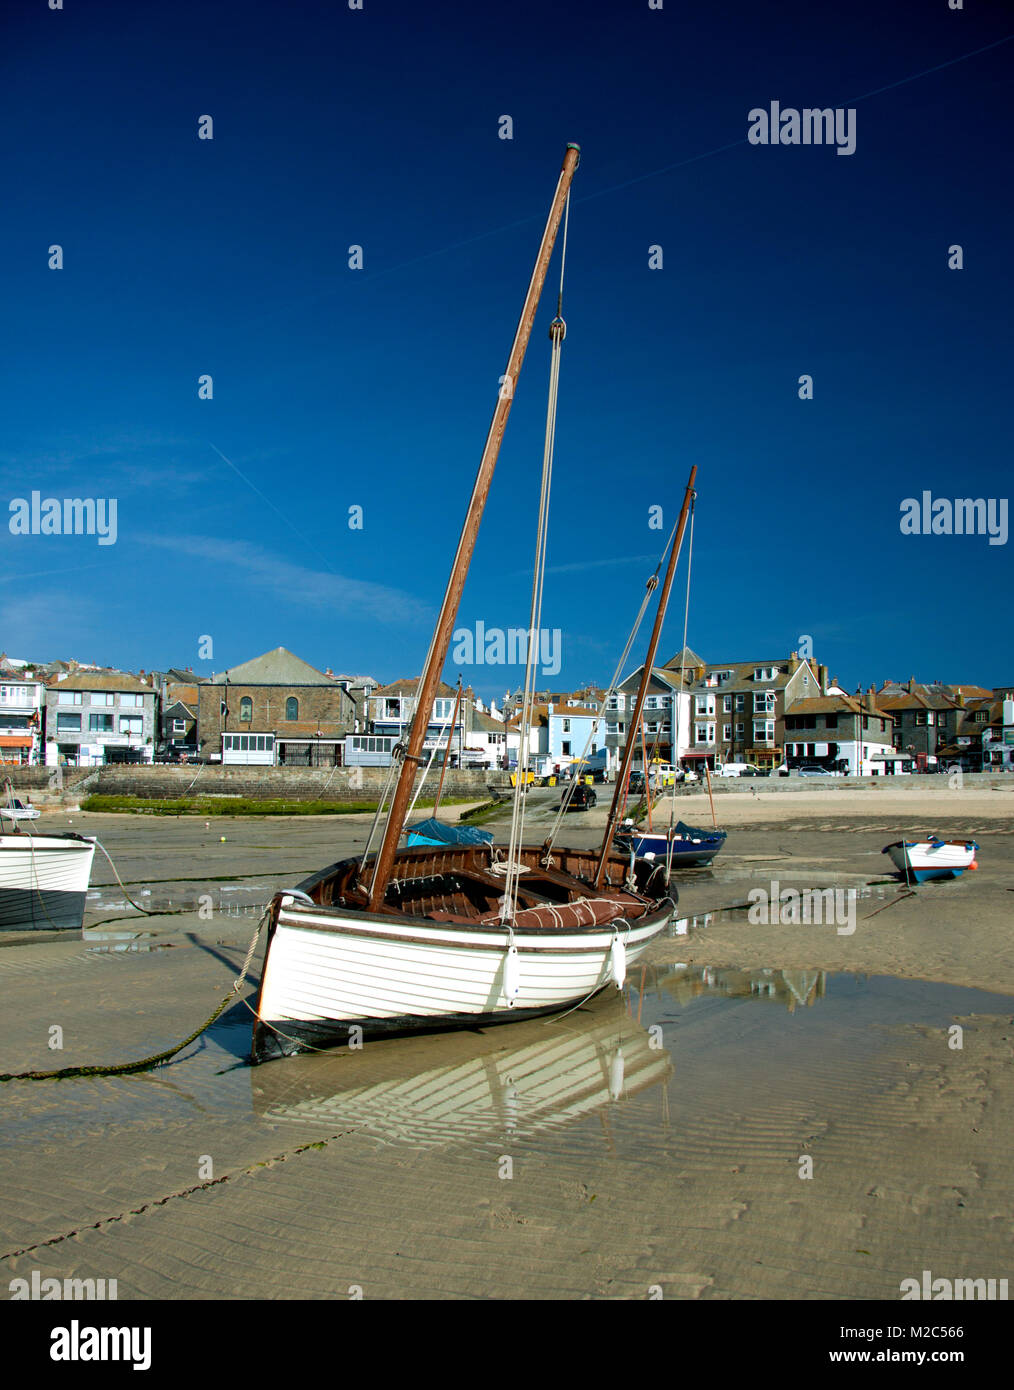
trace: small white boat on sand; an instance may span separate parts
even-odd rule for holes
[[[886,846],[882,852],[887,854],[905,877],[918,883],[933,879],[958,877],[965,871],[979,868],[975,858],[979,845],[973,840],[958,840],[946,841],[931,833],[921,840],[912,842],[900,841]]]
[[[0,817],[16,822],[21,821],[39,819],[41,813],[30,803],[23,803],[20,799],[14,798],[8,805],[0,805]]]
[[[95,846],[95,839],[68,832],[56,834],[0,833],[0,931],[81,929]]]

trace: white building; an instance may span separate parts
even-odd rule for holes
[[[0,759],[6,765],[34,765],[39,762],[42,745],[42,711],[45,687],[41,679],[35,677],[33,669],[25,664],[8,662],[5,658],[0,658]]]

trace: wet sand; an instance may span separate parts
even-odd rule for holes
[[[172,1063],[148,1075],[0,1086],[0,1255],[8,1280],[17,1275],[118,1279],[120,1298],[346,1297],[359,1286],[365,1297],[642,1298],[658,1287],[666,1298],[895,1298],[906,1276],[1005,1277],[1010,1269],[1013,959],[1010,945],[1014,802],[979,792],[908,798],[899,812],[882,793],[715,798],[730,841],[714,868],[680,875],[680,923],[626,984],[566,1018],[454,1035],[370,1043],[361,1051],[244,1066],[251,1014],[241,1001]],[[45,816],[43,826],[98,833],[138,902],[184,913],[144,918],[124,907],[105,860],[95,859],[92,938],[0,937],[0,1071],[119,1061],[170,1046],[207,1016],[236,976],[260,908],[273,891],[362,845],[369,817],[205,821],[77,814]],[[980,842],[980,872],[905,895],[880,847],[914,828],[973,835]],[[751,926],[734,906],[774,878],[783,886],[857,888],[856,932],[839,936],[834,926]],[[567,841],[591,845],[601,807],[568,817]],[[706,799],[678,798],[677,815],[704,824]],[[948,1046],[953,1021],[964,1021],[963,1048]],[[63,1028],[63,1050],[47,1047],[52,1025]],[[549,809],[532,804],[540,839]],[[813,1159],[813,1178],[799,1177],[801,1156]]]

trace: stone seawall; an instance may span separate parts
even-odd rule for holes
[[[319,800],[341,802],[377,801],[387,780],[387,768],[309,768],[193,766],[110,766],[92,769],[62,768],[62,789],[57,783],[55,768],[13,769],[13,780],[17,793],[26,792],[37,806],[74,803],[91,794],[157,799],[208,796],[305,801]],[[448,770],[443,789],[443,796],[481,801],[493,794],[491,789],[508,781],[502,773],[479,770]],[[434,796],[440,776],[430,773],[423,794]]]
[[[14,768],[9,771],[18,795],[25,794],[39,807],[78,804],[86,795],[95,794],[157,799],[205,796],[340,802],[377,800],[386,784],[387,768],[314,769],[273,767],[171,766],[110,766],[97,768]],[[818,791],[830,794],[846,790],[901,793],[905,791],[943,793],[951,789],[948,775],[918,775],[866,778],[713,778],[711,785],[715,797],[731,794],[782,795]],[[510,794],[509,775],[497,770],[448,770],[444,785],[444,796],[482,801],[496,792]],[[961,785],[965,788],[1014,790],[1014,775],[964,774]],[[425,794],[432,798],[439,780],[432,772],[425,783]],[[600,804],[610,799],[612,784],[596,788]],[[685,789],[688,794],[706,791],[704,783]],[[677,789],[677,800],[685,790]]]

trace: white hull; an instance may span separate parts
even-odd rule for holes
[[[59,891],[82,892],[87,890],[95,848],[94,841],[28,834],[1,834],[0,839],[0,889],[31,889],[37,887]]]
[[[891,846],[888,851],[890,857],[899,869],[903,870],[907,867],[914,870],[951,869],[967,869],[975,859],[976,850],[963,844],[919,842],[903,846]]]
[[[514,940],[517,949],[516,974],[508,966],[509,933],[503,928],[436,924],[426,920],[370,919],[355,913],[283,905],[268,947],[258,1009],[259,1018],[285,1037],[287,1023],[311,1025],[377,1025],[388,1028],[438,1026],[443,1022],[502,1021],[531,1012],[556,1010],[578,1002],[612,982],[642,956],[649,943],[664,931],[671,912],[667,907],[650,912],[645,923],[577,929],[516,930]],[[617,963],[614,939],[623,943],[622,966]]]
[[[0,834],[0,930],[74,929],[81,926],[95,848],[94,839],[69,835]]]

